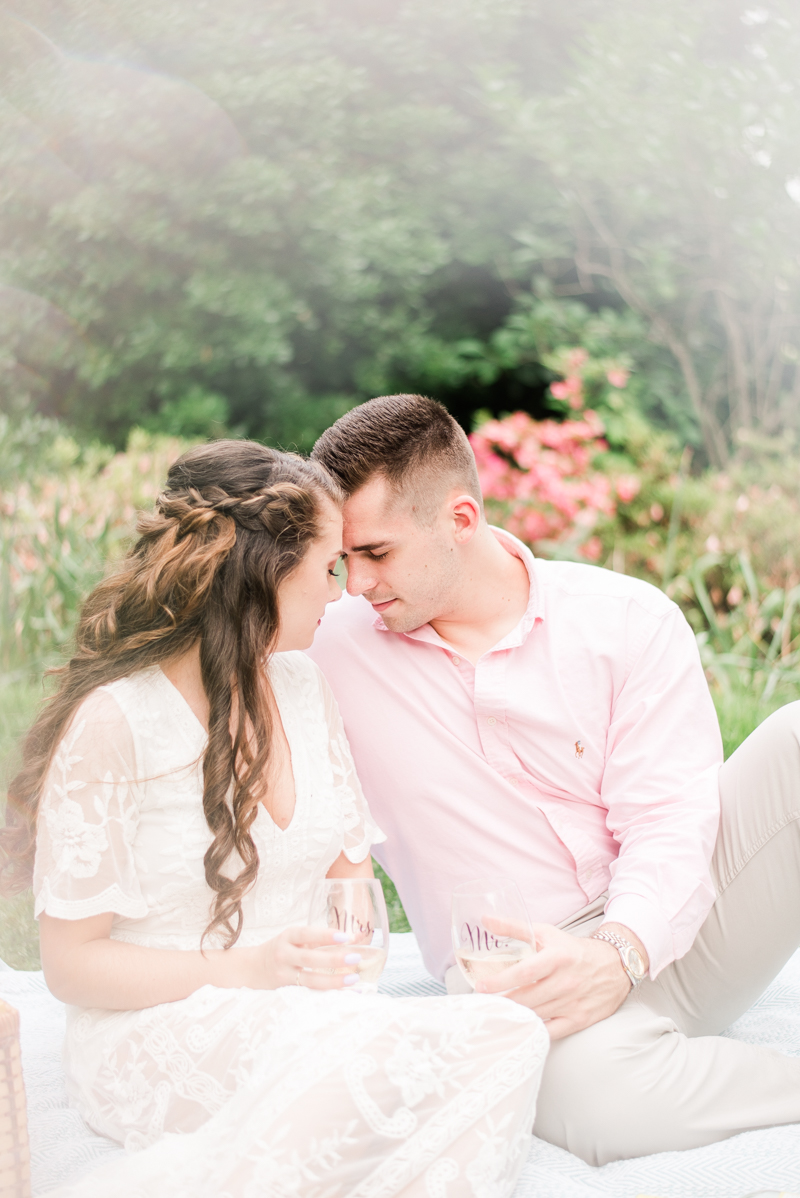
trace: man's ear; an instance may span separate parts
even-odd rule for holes
[[[481,510],[478,501],[472,496],[468,494],[458,494],[449,504],[454,527],[455,539],[460,544],[466,544],[472,539],[481,521]]]

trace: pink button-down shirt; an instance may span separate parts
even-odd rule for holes
[[[426,625],[408,634],[390,632],[365,599],[348,597],[329,608],[310,653],[324,671],[338,700],[366,796],[387,840],[374,853],[395,882],[431,973],[441,978],[452,959],[449,900],[455,884],[481,876],[510,877],[520,886],[533,921],[559,924],[607,891],[606,918],[630,927],[648,948],[652,977],[690,947],[715,898],[709,867],[719,820],[717,776],[722,754],[719,729],[693,635],[678,607],[650,584],[593,566],[536,559],[522,543],[494,529],[503,546],[525,563],[531,582],[529,605],[519,625],[473,666]]]

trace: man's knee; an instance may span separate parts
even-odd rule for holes
[[[721,768],[719,782],[722,807],[722,838],[727,834],[726,824],[733,821],[731,848],[735,848],[737,860],[748,845],[763,839],[800,812],[800,700],[786,705],[771,715],[751,733]]]
[[[551,1046],[539,1094],[534,1134],[577,1155],[592,1166],[660,1150],[665,1119],[663,1087],[668,1070],[667,1058],[683,1039],[672,1020],[655,1014],[632,998],[615,1015]]]

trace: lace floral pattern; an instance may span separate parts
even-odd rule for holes
[[[510,1194],[525,1154],[549,1037],[534,1014],[501,998],[395,998],[288,988],[270,992],[203,988],[185,1000],[133,1012],[71,1009],[64,1056],[71,1098],[92,1128],[123,1143],[136,1155],[102,1168],[58,1195],[73,1198],[134,1198],[169,1193],[172,1198],[389,1198],[394,1195],[499,1198]],[[152,947],[198,948],[211,909],[202,860],[211,838],[203,817],[200,761],[206,735],[177,691],[157,668],[103,687],[87,698],[54,757],[41,807],[35,878],[37,911],[72,919],[112,910],[114,937]],[[380,836],[363,799],[335,702],[317,669],[303,654],[274,657],[269,672],[292,754],[297,800],[292,822],[281,832],[263,809],[252,826],[261,864],[257,883],[245,900],[243,944],[261,943],[291,923],[306,923],[311,890],[342,850],[358,862]]]

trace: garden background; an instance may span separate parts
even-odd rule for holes
[[[719,0],[315,0],[17,0],[0,10],[0,738],[3,782],[17,761],[16,741],[43,693],[41,674],[67,652],[79,599],[129,544],[137,509],[151,504],[170,461],[191,442],[221,435],[251,436],[305,452],[333,418],[372,395],[411,389],[441,398],[472,436],[491,516],[547,556],[568,557],[646,578],[678,601],[695,630],[729,752],[771,709],[800,695],[800,18],[792,0],[755,7]],[[0,904],[0,957],[25,968],[38,965],[28,895]]]

